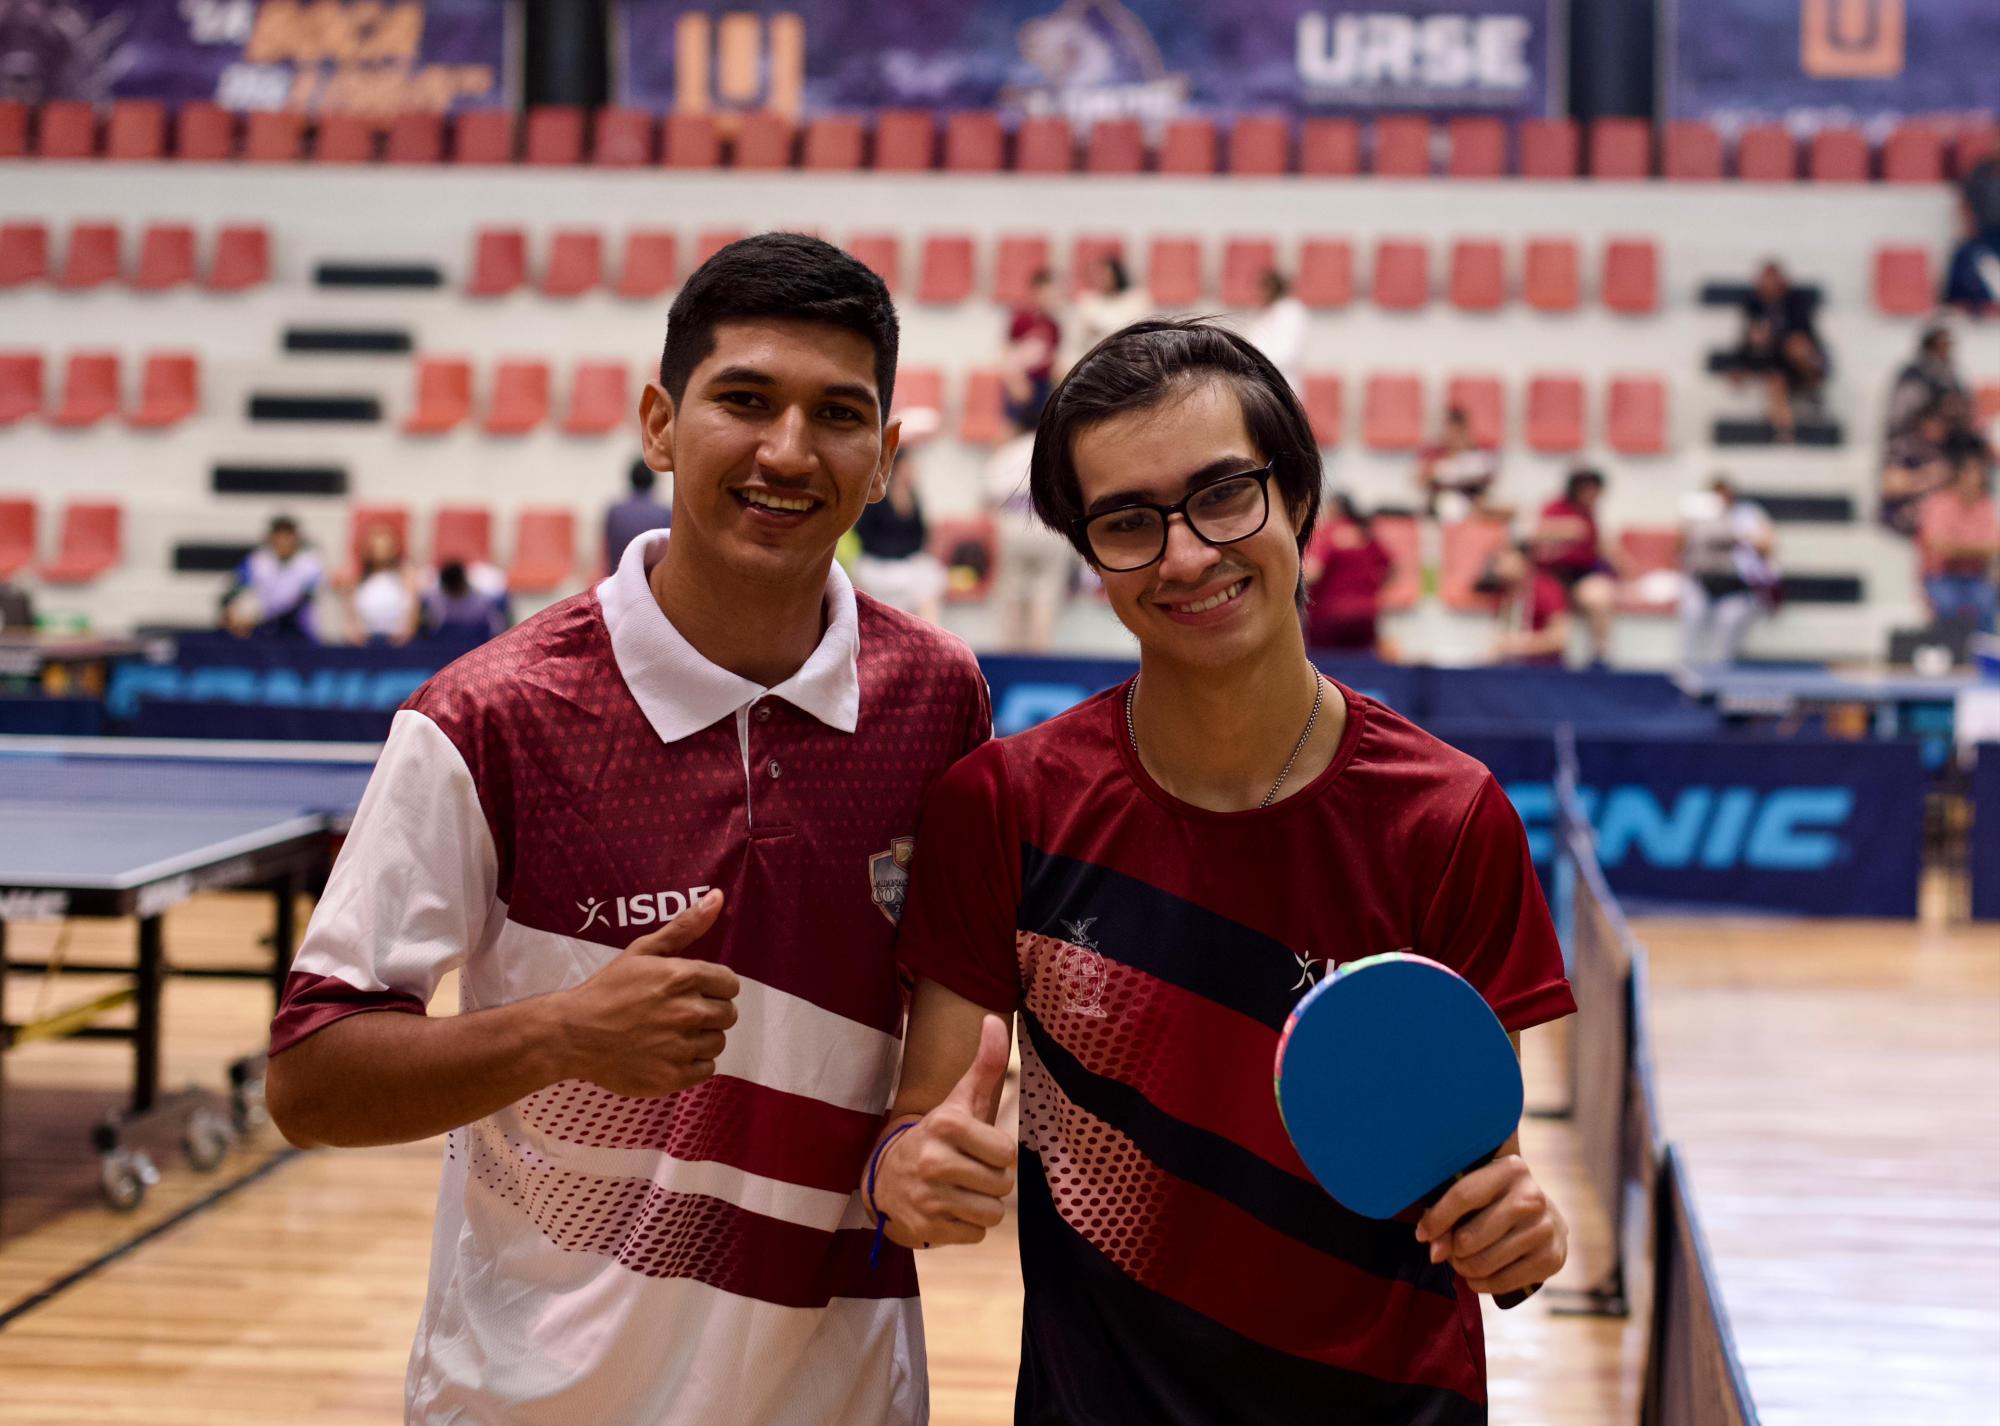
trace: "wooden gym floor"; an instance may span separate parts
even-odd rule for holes
[[[1654,1026],[1666,1129],[1685,1149],[1754,1392],[1769,1426],[1835,1421],[2000,1426],[2000,935],[1901,923],[1641,922],[1654,956]],[[150,1137],[164,1177],[133,1216],[101,1207],[83,1126],[116,1101],[129,1064],[124,1046],[73,1042],[25,1047],[9,1057],[0,1236],[0,1398],[0,1423],[178,1426],[352,1426],[401,1420],[403,1366],[423,1291],[438,1160],[437,1143],[370,1151],[294,1153],[268,1127],[237,1147],[214,1176],[189,1171],[166,1131]],[[1552,1315],[1546,1294],[1513,1313],[1487,1312],[1492,1414],[1496,1426],[1604,1426],[1633,1420],[1642,1343],[1638,1324]],[[926,1254],[921,1262],[937,1426],[981,1426],[1009,1421],[1020,1318],[1012,1225],[976,1249]],[[179,980],[168,988],[166,1084],[219,1083],[223,1064],[259,1039],[267,994],[257,983]],[[175,910],[167,927],[169,954],[180,964],[253,964],[271,912],[264,898],[207,895]],[[1587,1283],[1603,1237],[1584,1205],[1565,1125],[1530,1119],[1526,1150],[1573,1220],[1572,1267],[1556,1285]],[[130,927],[79,921],[70,929],[70,960],[117,963],[129,955]],[[88,994],[91,982],[15,977],[7,988],[12,1016]],[[1559,1035],[1527,1037],[1530,1100],[1553,1081]],[[15,925],[10,950],[26,958],[46,949],[51,928]]]

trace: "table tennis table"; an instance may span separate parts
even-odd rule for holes
[[[252,975],[269,980],[275,1005],[295,949],[297,895],[325,876],[336,836],[349,824],[379,752],[377,745],[0,737],[0,959],[9,973],[131,975],[129,984],[29,1023],[13,1024],[6,1015],[4,980],[0,980],[0,1051],[32,1041],[77,1037],[129,1040],[134,1050],[128,1108],[94,1127],[105,1195],[116,1207],[135,1207],[158,1172],[146,1155],[121,1143],[123,1128],[160,1110],[161,997],[166,974]],[[162,923],[166,910],[202,890],[266,888],[277,900],[270,967],[253,971],[176,969],[169,964]],[[134,918],[138,924],[136,964],[124,968],[7,958],[7,923],[71,917]],[[261,1102],[261,1053],[234,1068],[236,1125],[203,1106],[192,1109],[182,1141],[196,1167],[212,1167]],[[130,1005],[131,1026],[101,1024],[105,1015]],[[0,1109],[4,1108],[4,1056],[0,1056]]]

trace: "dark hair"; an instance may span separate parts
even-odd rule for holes
[[[628,471],[628,480],[631,490],[638,493],[648,493],[656,487],[657,475],[643,459],[634,459]]]
[[[277,515],[270,521],[267,531],[267,538],[283,533],[297,536],[299,532],[299,527],[295,519],[288,515]]]
[[[1290,283],[1283,273],[1274,268],[1265,270],[1261,277],[1261,282],[1265,290],[1273,300],[1282,298],[1290,292]]]
[[[1116,252],[1108,252],[1101,255],[1099,260],[1106,264],[1111,277],[1111,290],[1115,295],[1129,290],[1132,284],[1123,256]]]
[[[1054,275],[1050,269],[1044,267],[1036,269],[1031,275],[1028,283],[1029,289],[1052,283],[1054,279]]]
[[[899,342],[898,316],[883,281],[870,268],[824,240],[806,234],[774,232],[751,236],[725,246],[701,265],[687,281],[671,305],[660,367],[660,383],[678,405],[694,369],[715,351],[715,328],[723,322],[772,318],[821,323],[863,335],[873,344],[880,413],[885,419],[891,405]]]
[[[1564,488],[1564,499],[1572,503],[1576,501],[1585,486],[1594,486],[1601,491],[1606,485],[1605,477],[1597,469],[1585,467],[1572,470],[1566,480]]]
[[[1343,490],[1335,493],[1332,497],[1336,512],[1339,517],[1356,526],[1366,535],[1372,537],[1372,516],[1361,509],[1354,500],[1351,494]]]
[[[1940,324],[1928,328],[1921,334],[1919,346],[1921,351],[1929,352],[1934,350],[1943,342],[1948,340],[1952,335],[1951,329]]]
[[[1319,513],[1323,470],[1318,446],[1297,395],[1269,359],[1242,337],[1204,318],[1142,320],[1106,337],[1076,363],[1048,397],[1036,430],[1028,487],[1040,521],[1069,538],[1088,561],[1090,550],[1073,526],[1084,512],[1071,447],[1081,431],[1124,413],[1154,408],[1206,378],[1225,380],[1237,396],[1250,437],[1272,465],[1274,482],[1289,508],[1299,513],[1298,546],[1303,552]]]
[[[1447,424],[1470,425],[1468,413],[1463,407],[1452,406],[1447,409],[1445,418]]]
[[[468,575],[464,563],[459,561],[450,561],[441,566],[438,573],[439,586],[446,595],[455,598],[463,597],[470,589]]]

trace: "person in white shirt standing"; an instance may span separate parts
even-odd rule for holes
[[[1306,341],[1309,327],[1309,313],[1303,302],[1290,292],[1290,284],[1283,274],[1274,269],[1265,272],[1261,280],[1264,301],[1256,315],[1244,329],[1245,338],[1271,361],[1295,392],[1302,393]]]

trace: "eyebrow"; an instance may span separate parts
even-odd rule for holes
[[[1212,461],[1187,475],[1182,486],[1183,494],[1208,481],[1225,476],[1250,473],[1263,467],[1254,457],[1242,455],[1227,455]],[[1109,493],[1090,504],[1085,511],[1086,516],[1136,503],[1154,503],[1151,491],[1126,489]]]
[[[766,372],[749,366],[731,366],[720,369],[711,376],[707,384],[711,387],[726,385],[750,385],[762,388],[774,388],[779,384],[777,378]],[[872,411],[877,408],[877,398],[872,388],[852,383],[835,383],[822,388],[821,396],[856,401]]]

